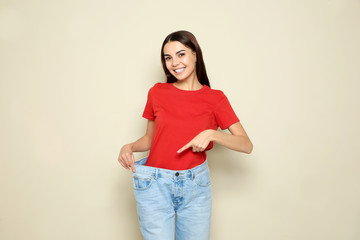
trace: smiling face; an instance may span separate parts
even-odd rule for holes
[[[193,77],[197,78],[196,73],[196,52],[192,51],[192,49],[177,41],[171,41],[166,43],[163,50],[166,67],[171,74],[178,80],[185,80],[189,78],[189,77]]]

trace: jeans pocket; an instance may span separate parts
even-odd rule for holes
[[[133,176],[133,188],[136,190],[145,190],[150,188],[154,181],[154,179],[152,175],[147,175],[134,173]]]
[[[207,168],[207,170],[203,172],[198,175],[195,175],[194,181],[198,186],[205,187],[211,185],[210,174],[209,170]]]

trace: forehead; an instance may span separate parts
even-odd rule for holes
[[[191,50],[190,48],[178,41],[171,41],[167,43],[166,43],[163,50],[164,54],[175,54],[177,52],[181,50]]]

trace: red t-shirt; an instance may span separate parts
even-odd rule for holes
[[[217,130],[219,126],[224,129],[239,121],[230,104],[227,98],[221,90],[214,90],[205,85],[200,90],[190,91],[182,90],[169,83],[157,83],[148,91],[148,97],[143,116],[144,118],[155,121],[151,149],[147,160],[146,165],[154,167],[175,170],[184,170],[192,168],[201,164],[206,160],[206,152],[192,152],[192,147],[179,154],[176,152],[201,132],[207,129],[212,129]],[[214,146],[212,141],[206,150],[209,150]]]

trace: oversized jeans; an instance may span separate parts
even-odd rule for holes
[[[139,221],[142,234],[145,240],[173,240],[176,234],[176,240],[208,240],[210,237],[210,228],[211,214],[212,196],[209,170],[207,161],[200,165],[188,170],[170,170],[145,166],[147,157],[136,162],[135,167],[136,171],[133,175],[133,184]]]

